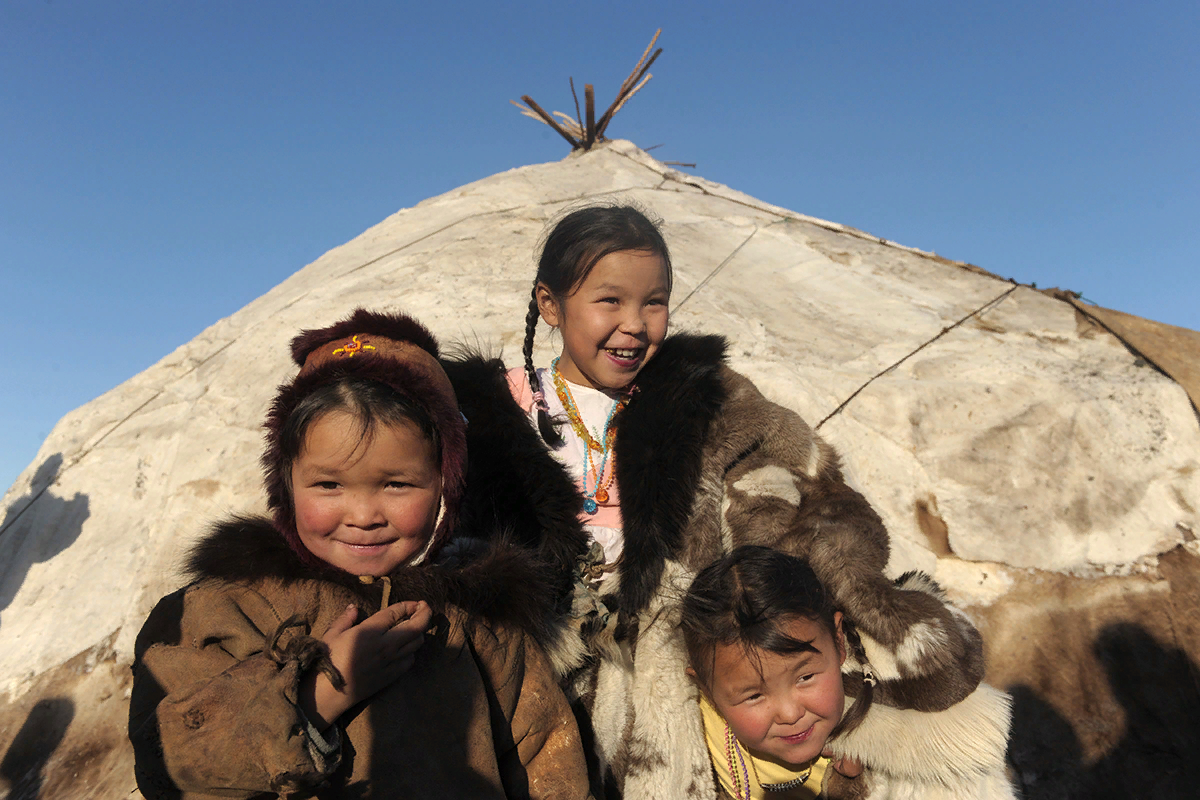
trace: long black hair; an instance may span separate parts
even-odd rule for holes
[[[751,658],[756,650],[785,654],[816,650],[811,642],[795,639],[783,631],[787,622],[798,617],[810,620],[825,628],[840,651],[842,647],[835,622],[835,608],[830,596],[805,560],[766,547],[745,545],[702,570],[694,580],[683,602],[681,626],[691,668],[702,686],[710,689],[717,645],[739,644]],[[831,735],[835,736],[853,729],[860,723],[872,702],[873,690],[871,682],[864,682],[862,690]],[[849,620],[842,619],[842,630],[847,646],[858,662],[866,664],[866,657],[860,639]]]
[[[533,392],[543,391],[533,364],[533,347],[537,323],[540,317],[537,293],[538,284],[544,285],[559,303],[581,285],[596,264],[608,254],[624,251],[645,251],[661,257],[666,268],[668,293],[673,282],[669,250],[660,230],[660,222],[652,219],[647,212],[632,205],[592,205],[570,211],[555,224],[542,245],[527,314],[523,351],[525,370]],[[544,440],[555,448],[563,441],[544,408],[538,407],[538,428]]]

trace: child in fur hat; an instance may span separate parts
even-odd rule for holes
[[[243,517],[220,523],[194,548],[189,561],[190,585],[162,599],[137,638],[129,734],[135,749],[137,785],[147,798],[284,796],[363,797],[583,798],[589,790],[577,726],[538,641],[550,638],[544,620],[558,590],[542,577],[552,572],[522,547],[499,545],[462,567],[437,560],[464,506],[467,467],[466,424],[430,333],[410,318],[359,311],[342,323],[296,336],[292,347],[300,375],[280,389],[266,421],[267,447],[263,459],[271,518]]]

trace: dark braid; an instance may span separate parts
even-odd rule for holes
[[[873,699],[875,677],[871,669],[860,637],[855,627],[847,617],[843,616],[842,629],[849,652],[863,668],[864,678],[861,688],[850,709],[843,716],[830,735],[831,739],[850,732],[860,724],[870,709]],[[870,680],[865,679],[870,676]]]
[[[525,335],[523,350],[524,358],[524,368],[532,392],[536,393],[543,390],[535,368],[533,364],[533,347],[537,323],[540,317],[537,296],[537,282],[535,281],[526,318]],[[562,447],[564,441],[544,408],[536,407],[538,420],[538,429],[544,441],[554,448]]]

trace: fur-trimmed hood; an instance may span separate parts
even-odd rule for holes
[[[297,532],[295,511],[290,484],[292,463],[302,445],[285,434],[304,402],[317,391],[358,379],[386,386],[425,415],[436,434],[440,458],[442,514],[429,549],[434,555],[454,531],[465,487],[467,453],[466,428],[450,381],[438,361],[438,345],[432,334],[416,320],[403,314],[389,314],[357,309],[350,317],[324,328],[303,331],[292,340],[292,356],[300,371],[294,379],[279,387],[265,422],[266,446],[262,459],[267,499],[276,527],[302,559],[318,566],[318,559],[307,551]]]
[[[320,573],[324,567],[299,541],[290,489],[290,466],[284,456],[283,431],[289,419],[306,396],[323,385],[349,377],[365,378],[388,386],[425,410],[439,436],[444,512],[430,547],[431,557],[460,537],[490,540],[500,537],[533,550],[549,567],[539,585],[550,581],[553,588],[549,603],[561,612],[569,598],[575,564],[586,549],[587,539],[578,520],[580,502],[567,475],[524,422],[521,411],[508,392],[502,361],[462,349],[453,357],[442,358],[437,341],[430,332],[412,317],[361,310],[330,326],[302,332],[292,340],[292,356],[300,371],[296,378],[279,389],[266,420],[266,448],[262,458],[268,502],[276,529],[286,543],[310,569]]]

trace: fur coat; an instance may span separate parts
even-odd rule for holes
[[[235,519],[219,525],[191,554],[190,585],[161,600],[143,627],[136,646],[129,733],[135,749],[137,781],[146,798],[201,798],[224,786],[223,797],[316,792],[317,797],[586,797],[589,788],[577,726],[555,677],[581,658],[578,638],[564,635],[573,566],[586,547],[571,481],[530,430],[522,430],[519,409],[490,401],[495,366],[481,357],[444,362],[451,380],[463,389],[460,407],[468,418],[466,479],[451,542],[439,553],[436,564],[402,568],[389,577],[390,600],[425,599],[438,614],[412,668],[394,684],[339,719],[341,746],[323,753],[319,733],[309,732],[296,707],[299,675],[322,666],[323,649],[318,640],[350,602],[373,612],[383,603],[383,581],[367,586],[350,574],[304,564],[267,519]]]
[[[934,582],[916,573],[891,582],[883,573],[889,554],[888,533],[871,505],[843,480],[837,455],[797,414],[765,399],[750,381],[725,366],[725,341],[718,336],[672,335],[638,376],[635,393],[619,419],[614,447],[625,547],[615,576],[601,584],[602,603],[618,621],[613,640],[592,639],[590,651],[601,654],[572,675],[570,690],[585,709],[583,739],[594,741],[594,771],[603,775],[605,794],[635,800],[664,797],[716,798],[694,685],[685,677],[686,657],[678,627],[678,606],[696,572],[742,543],[769,546],[805,558],[859,631],[876,680],[874,705],[859,728],[831,743],[838,754],[856,757],[867,767],[863,777],[854,781],[831,780],[829,796],[885,798],[1012,797],[1003,769],[1010,710],[1008,696],[980,683],[984,672],[981,637],[967,619],[947,604]],[[849,658],[843,669],[848,697],[857,697],[864,683],[863,665]]]
[[[266,519],[237,519],[218,526],[193,552],[189,569],[196,581],[159,602],[138,637],[129,722],[139,788],[147,798],[251,797],[264,793],[335,798],[436,796],[582,798],[588,795],[587,772],[576,723],[546,657],[529,630],[546,637],[545,605],[551,594],[544,578],[546,568],[517,547],[495,546],[466,566],[430,565],[403,568],[369,585],[342,571],[305,565]],[[318,640],[351,602],[369,613],[383,607],[385,590],[395,599],[425,599],[435,610],[434,622],[408,673],[338,719],[330,739],[310,728],[297,706],[298,683],[304,671],[324,668],[328,650]]]

